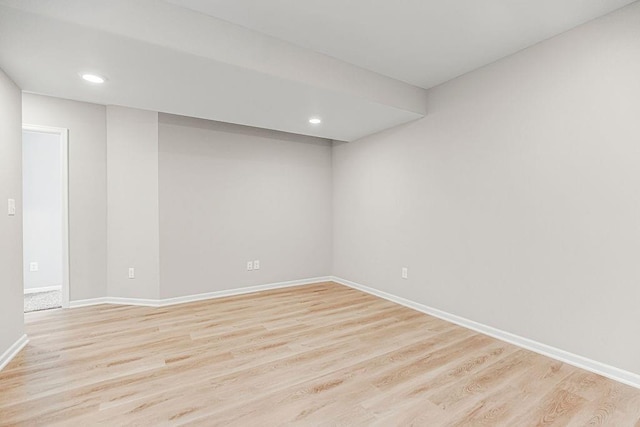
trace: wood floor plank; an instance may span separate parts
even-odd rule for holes
[[[314,425],[405,425],[450,426],[604,425],[640,427],[640,391],[630,387],[358,291],[330,282],[156,308],[106,305],[32,313],[25,316],[30,343],[0,374],[0,426],[157,425],[227,426]]]

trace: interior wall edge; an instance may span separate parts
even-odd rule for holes
[[[23,319],[24,315],[23,304],[23,238],[22,234],[23,222],[22,163],[22,100],[19,86],[0,67],[0,199],[4,207],[4,211],[0,218],[0,274],[0,346],[0,364],[10,355],[16,341],[25,333]]]

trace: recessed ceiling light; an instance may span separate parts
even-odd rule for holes
[[[84,80],[89,82],[94,83],[100,84],[105,82],[105,78],[98,75],[85,73],[87,74],[82,74],[81,76]]]
[[[309,119],[309,123],[314,124],[319,124],[323,121],[319,118],[315,117]]]

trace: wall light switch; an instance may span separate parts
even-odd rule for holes
[[[39,266],[38,262],[30,262],[29,267],[29,271],[31,272],[35,272],[39,271]]]
[[[130,279],[134,279],[135,277],[135,269],[132,267],[131,266],[128,270],[128,278]]]
[[[259,270],[260,268],[260,261],[258,260],[254,260],[253,265],[253,269],[255,270]]]
[[[401,276],[403,279],[407,279],[408,277],[408,269],[407,267],[403,267],[401,271]]]
[[[15,216],[16,212],[16,204],[15,199],[8,199],[8,215],[11,216]]]
[[[252,271],[254,268],[253,263],[252,261],[248,261],[247,264],[247,271]]]

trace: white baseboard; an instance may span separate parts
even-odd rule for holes
[[[104,297],[70,302],[71,308],[102,304],[133,305],[155,307],[161,307],[210,299],[246,294],[275,289],[306,285],[329,281],[335,282],[402,305],[509,343],[611,379],[640,389],[640,375],[596,361],[526,338],[455,315],[379,290],[344,279],[337,277],[328,276],[268,284],[165,299],[151,299]],[[16,354],[22,347],[15,350]]]
[[[83,300],[70,301],[69,306],[69,308],[77,308],[81,307],[97,305],[102,304],[108,304],[109,302],[107,297],[100,297],[98,298],[85,299]]]
[[[162,299],[120,298],[122,297],[102,297],[98,298],[74,301],[70,301],[70,307],[74,308],[102,304],[130,305],[154,307],[161,307],[210,299],[227,297],[270,290],[311,284],[329,281],[333,279],[329,276],[320,277],[267,284],[206,293]]]
[[[217,298],[239,295],[258,292],[269,290],[292,287],[311,284],[331,281],[331,276],[323,276],[325,277],[320,277],[274,283],[234,289],[194,295],[189,296],[177,297],[160,300],[160,306],[164,306]]]
[[[337,277],[332,277],[332,281],[396,303],[478,332],[526,349],[574,366],[603,376],[619,382],[640,389],[640,375],[596,361],[526,338],[489,326],[455,315],[382,291]]]
[[[35,288],[24,289],[24,294],[28,294],[46,292],[61,290],[61,285],[53,285],[55,286],[51,286]]]
[[[0,356],[0,371],[25,347],[29,340],[26,334],[25,334],[20,338]]]

